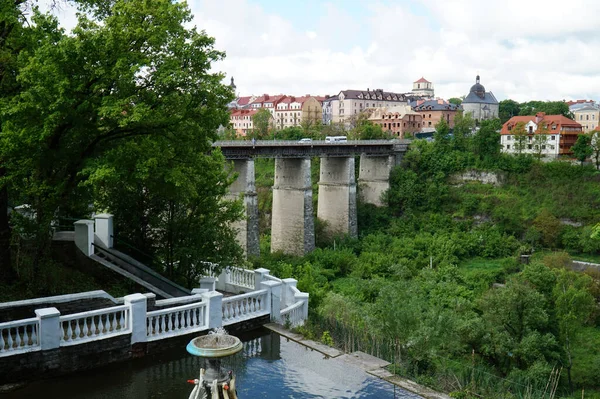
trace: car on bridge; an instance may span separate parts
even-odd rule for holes
[[[312,141],[312,139],[310,138],[303,138],[299,140],[298,143],[311,143]]]

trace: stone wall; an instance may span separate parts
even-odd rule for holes
[[[503,184],[505,177],[502,173],[490,172],[471,170],[470,171],[466,171],[461,174],[453,175],[450,179],[452,183],[456,184],[460,184],[471,181],[476,181],[484,184],[499,185]]]

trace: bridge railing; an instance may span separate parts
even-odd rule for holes
[[[201,331],[208,329],[208,307],[206,302],[201,302],[181,306],[148,312],[146,317],[147,323],[147,340],[151,341],[178,335]]]
[[[130,306],[126,305],[122,305],[105,309],[83,312],[59,317],[60,329],[60,345],[65,346],[83,343],[117,336],[131,333],[130,316]]]
[[[41,349],[39,338],[39,320],[37,317],[22,320],[0,323],[0,357],[6,356],[39,350]]]

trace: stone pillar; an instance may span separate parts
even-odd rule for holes
[[[211,291],[202,294],[202,302],[207,302],[208,306],[208,314],[207,316],[208,328],[211,329],[222,327],[223,312],[222,308],[222,304],[223,294],[215,291]]]
[[[37,309],[35,311],[36,316],[39,321],[38,339],[42,350],[56,349],[60,347],[60,338],[65,333],[61,331],[60,322],[60,312],[54,307],[49,308]]]
[[[396,156],[373,156],[362,154],[360,158],[359,183],[359,196],[361,201],[379,206],[383,206],[382,196],[385,191],[389,189],[389,178],[391,170],[396,164]]]
[[[282,308],[285,308],[293,303],[294,303],[294,297],[292,287],[297,287],[297,280],[292,278],[281,279],[283,283],[282,292]]]
[[[301,256],[315,249],[315,246],[311,176],[311,162],[309,158],[275,158],[275,172],[273,192],[271,239],[271,252],[279,251],[289,254]]]
[[[106,248],[113,248],[113,215],[104,213],[106,214],[99,214],[94,216],[95,224],[95,233],[102,245]]]
[[[206,289],[209,291],[215,291],[216,287],[216,278],[214,277],[203,277],[201,278],[200,279],[200,289]]]
[[[147,296],[137,293],[124,296],[124,304],[130,306],[130,320],[129,320],[131,327],[131,344],[142,342],[146,342],[147,338]]]
[[[276,322],[280,322],[281,318],[281,289],[282,283],[275,281],[265,281],[261,283],[261,289],[267,289],[268,293],[268,297],[270,297],[270,307],[271,321]]]
[[[74,227],[75,243],[78,248],[88,257],[94,254],[94,249],[93,245],[94,241],[94,221],[90,220],[81,220],[74,222]]]
[[[215,286],[216,290],[226,291],[227,283],[228,285],[229,273],[227,272],[227,268],[224,267],[221,271],[217,279]]]
[[[322,157],[320,164],[320,175],[318,199],[317,216],[328,224],[328,233],[333,234],[349,235],[353,237],[357,236],[356,184],[355,177],[355,161],[354,157]]]
[[[269,275],[270,271],[270,270],[264,268],[254,269],[255,282],[254,287],[255,285],[255,290],[260,290],[261,284],[264,281],[268,281],[265,276]]]
[[[256,256],[260,256],[259,237],[259,227],[258,204],[255,182],[255,176],[254,159],[237,159],[233,161],[233,170],[238,176],[229,188],[229,199],[242,199],[245,209],[245,219],[235,222],[233,226],[237,231],[237,240],[246,255]]]

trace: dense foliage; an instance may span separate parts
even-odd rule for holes
[[[3,58],[11,61],[0,68],[3,89],[0,101],[0,173],[0,190],[14,206],[28,204],[28,213],[25,217],[13,211],[11,219],[14,234],[7,233],[5,221],[0,219],[0,238],[12,237],[13,252],[26,249],[26,255],[17,257],[15,269],[1,262],[0,269],[21,270],[32,265],[31,273],[38,274],[48,258],[53,228],[62,218],[86,218],[94,211],[115,213],[118,237],[131,242],[158,259],[154,266],[173,275],[175,264],[190,282],[203,270],[201,260],[230,262],[242,258],[229,222],[241,216],[239,204],[224,199],[230,179],[224,171],[224,158],[217,153],[209,154],[218,127],[228,122],[227,103],[234,97],[230,88],[222,84],[223,74],[211,72],[211,65],[225,56],[214,48],[214,39],[188,25],[192,17],[186,3],[161,0],[134,2],[123,0],[88,0],[74,1],[84,12],[78,14],[78,23],[71,33],[64,32],[53,17],[30,7],[31,19],[26,18],[24,1],[2,2],[2,33],[9,36],[1,41]],[[7,200],[2,199],[0,213],[6,215]],[[31,275],[20,275],[21,279],[35,282]],[[5,65],[10,66],[10,74],[6,74]]]
[[[319,249],[302,258],[266,253],[254,265],[270,269],[276,276],[297,278],[299,288],[310,293],[311,322],[302,332],[350,351],[368,351],[393,363],[396,372],[464,398],[550,398],[555,383],[558,396],[585,389],[585,397],[592,397],[599,386],[600,354],[589,349],[600,340],[599,321],[600,275],[569,270],[570,256],[598,258],[600,239],[591,238],[593,225],[600,219],[600,197],[599,176],[592,166],[579,167],[563,161],[541,162],[528,155],[501,155],[498,143],[499,121],[487,121],[472,135],[468,117],[451,136],[446,125],[438,125],[435,142],[414,141],[401,166],[393,169],[387,207],[380,208],[359,204],[359,239],[338,240],[334,246],[323,240]],[[519,254],[533,254],[528,265],[519,262]],[[467,180],[473,176],[495,184]]]

